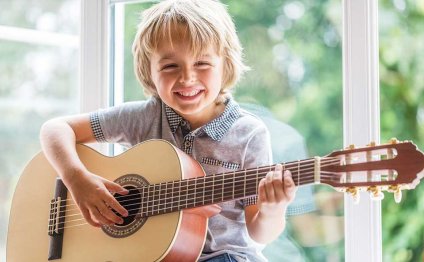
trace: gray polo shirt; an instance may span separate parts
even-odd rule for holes
[[[244,110],[232,99],[227,100],[224,112],[215,119],[205,125],[194,130],[190,128],[189,123],[159,99],[154,97],[145,101],[129,102],[118,106],[100,110],[90,114],[90,120],[94,135],[99,142],[119,143],[125,146],[130,147],[149,139],[164,139],[181,149],[199,162],[207,175],[215,174],[237,170],[268,165],[272,163],[270,140],[268,130],[260,119]],[[255,198],[220,203],[223,211],[209,219],[209,223],[207,237],[200,261],[225,252],[233,254],[241,261],[266,261],[261,252],[264,246],[256,243],[249,237],[246,226],[244,214],[244,206],[257,203]]]

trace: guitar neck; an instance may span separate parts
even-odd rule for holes
[[[275,165],[261,167],[207,176],[149,185],[142,188],[141,193],[142,202],[141,211],[141,216],[151,216],[178,211],[184,209],[219,203],[248,197],[257,195],[258,186],[261,179],[265,177],[267,173],[275,169]],[[282,164],[284,170],[290,170],[294,181],[297,186],[315,183],[319,183],[319,160],[311,158],[306,160],[289,162]]]

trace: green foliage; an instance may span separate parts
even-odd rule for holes
[[[380,81],[381,103],[381,132],[382,142],[392,137],[396,137],[400,140],[413,140],[422,150],[424,146],[424,76],[422,72],[424,72],[424,1],[405,1],[404,11],[401,5],[396,8],[391,1],[380,1]],[[407,261],[423,261],[424,243],[424,221],[421,217],[424,211],[424,185],[419,186],[413,191],[404,192],[402,203],[397,204],[389,198],[382,202],[383,240],[384,261],[402,262]]]

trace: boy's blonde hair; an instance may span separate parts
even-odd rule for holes
[[[142,14],[142,20],[138,26],[138,30],[133,45],[132,49],[134,57],[134,69],[138,80],[144,88],[146,94],[157,96],[157,91],[151,78],[150,59],[152,54],[156,49],[161,41],[171,41],[175,34],[177,27],[183,26],[186,31],[184,35],[188,36],[189,45],[191,50],[196,56],[212,45],[216,50],[217,54],[223,57],[224,61],[223,72],[223,81],[219,98],[217,102],[223,101],[229,94],[229,89],[235,85],[242,75],[248,68],[242,61],[242,48],[236,33],[234,24],[224,5],[218,1],[210,0],[167,0],[159,3],[146,10]]]

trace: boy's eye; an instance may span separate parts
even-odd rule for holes
[[[175,64],[167,64],[163,66],[162,66],[161,70],[173,69],[179,67]]]
[[[204,67],[211,66],[211,64],[209,62],[205,61],[199,61],[194,64],[197,66]]]

